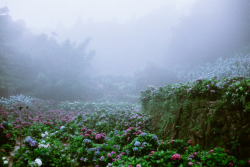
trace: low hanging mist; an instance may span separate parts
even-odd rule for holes
[[[26,0],[20,7],[18,1],[1,1],[0,20],[0,50],[1,96],[7,96],[18,94],[25,94],[42,98],[62,100],[78,100],[93,101],[104,98],[106,96],[126,99],[131,96],[136,96],[149,85],[163,86],[168,83],[174,83],[192,81],[201,76],[212,77],[216,75],[225,76],[228,69],[239,68],[241,72],[232,72],[228,75],[248,74],[249,70],[250,18],[249,8],[250,4],[248,0],[226,0],[184,1],[180,0],[175,2],[169,1],[142,1],[134,2],[130,1],[119,4],[111,0],[108,5],[96,0],[96,5],[86,1],[74,1],[70,4],[63,2],[55,1],[54,3],[47,1],[37,3]],[[34,10],[40,5],[41,9]],[[104,7],[97,7],[98,3]],[[21,10],[22,5],[27,6]],[[29,4],[35,7],[29,8]],[[223,67],[219,62],[224,63]]]

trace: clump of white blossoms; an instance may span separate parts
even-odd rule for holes
[[[38,165],[39,166],[43,165],[42,164],[42,163],[41,159],[37,158],[36,157],[35,161]]]
[[[2,157],[3,163],[4,164],[8,164],[8,162],[6,158],[7,157]]]
[[[43,134],[42,132],[41,136],[43,139],[44,137],[49,135],[47,131]]]
[[[45,141],[41,141],[43,142],[39,143],[38,147],[39,149],[42,148],[47,148],[51,145],[47,144],[45,144]]]

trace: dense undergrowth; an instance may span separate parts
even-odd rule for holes
[[[142,93],[141,100],[143,111],[153,116],[153,129],[159,137],[168,138],[172,138],[174,133],[178,133],[177,138],[188,139],[191,138],[194,144],[200,144],[204,148],[208,148],[218,146],[222,146],[234,151],[234,156],[241,156],[245,157],[249,156],[249,152],[248,135],[250,131],[249,124],[250,98],[249,93],[250,79],[247,77],[229,77],[220,79],[215,78],[209,79],[204,79],[200,78],[193,82],[174,84],[169,84],[163,87],[151,87]]]
[[[202,149],[199,145],[193,145],[193,141],[176,139],[172,140],[162,137],[157,137],[155,129],[152,129],[154,117],[146,113],[142,113],[138,105],[126,103],[93,103],[67,102],[57,103],[19,95],[21,96],[13,96],[8,99],[2,98],[0,102],[1,109],[0,121],[1,119],[0,129],[1,141],[0,162],[2,166],[8,166],[8,160],[5,158],[13,148],[17,137],[20,136],[20,127],[22,131],[22,147],[12,159],[14,166],[116,166],[200,166],[245,166],[249,165],[248,159],[240,160],[232,156],[231,150],[226,150],[222,148],[216,148],[209,150]]]

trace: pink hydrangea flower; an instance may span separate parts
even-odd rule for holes
[[[171,156],[172,161],[173,160],[177,159],[180,160],[181,158],[182,157],[178,154],[175,154]]]
[[[214,151],[215,150],[210,150],[209,152],[211,155]]]
[[[188,166],[192,166],[194,164],[192,162],[188,162]]]

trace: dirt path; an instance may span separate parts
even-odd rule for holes
[[[9,163],[9,167],[12,167],[13,163],[12,161],[12,157],[14,157],[14,156],[17,152],[17,151],[20,147],[20,137],[17,137],[16,142],[16,144],[12,152],[10,152],[10,155],[6,156],[7,159]]]

